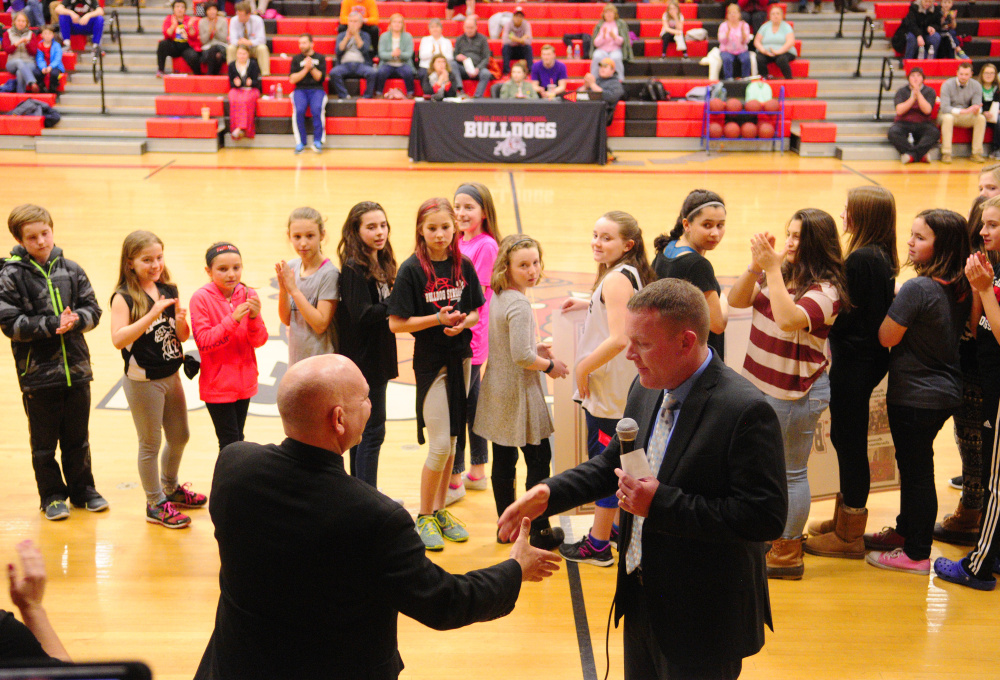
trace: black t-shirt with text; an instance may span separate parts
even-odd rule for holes
[[[64,0],[62,4],[65,8],[70,10],[82,17],[84,15],[92,11],[95,11],[99,6],[98,0]]]
[[[176,305],[171,305],[165,309],[150,325],[143,334],[129,346],[122,349],[122,354],[125,364],[125,373],[134,379],[155,380],[171,376],[178,371],[183,362],[183,353],[176,331]],[[178,297],[178,289],[174,286],[160,283],[156,283],[159,295],[169,299]],[[126,292],[119,290],[118,294],[122,296],[131,311],[134,302]],[[150,305],[154,301],[147,295]]]
[[[476,310],[485,304],[482,288],[471,261],[467,257],[462,258],[462,281],[454,281],[451,260],[432,262],[436,279],[429,282],[415,254],[411,255],[399,268],[392,293],[388,300],[388,314],[404,318],[427,316],[437,314],[444,306],[451,306],[456,310],[467,314]],[[445,353],[460,352],[463,357],[471,357],[471,330],[467,329],[457,336],[445,335],[443,326],[436,326],[412,333],[415,339],[414,358],[426,353],[440,356]]]
[[[319,70],[321,75],[319,79],[315,79],[311,69],[295,86],[296,89],[322,89],[324,80],[326,75],[326,61],[324,55],[314,51],[310,56],[313,60],[315,68]],[[303,66],[303,62],[307,55],[299,54],[293,56],[290,68],[290,73],[294,74],[302,70]]]

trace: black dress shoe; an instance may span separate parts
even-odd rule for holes
[[[531,533],[529,540],[529,544],[534,547],[544,550],[553,550],[559,547],[563,542],[565,538],[564,531],[558,527],[550,527],[538,532]]]

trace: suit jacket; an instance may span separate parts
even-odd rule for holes
[[[288,439],[279,445],[233,444],[220,453],[214,473],[210,509],[221,558],[220,593],[215,628],[195,677],[246,680],[273,678],[395,679],[404,666],[397,650],[397,616],[399,611],[438,631],[498,618],[511,612],[520,590],[521,568],[514,559],[463,575],[452,575],[431,562],[406,510],[370,486],[345,473],[342,456]]]
[[[698,664],[708,660],[736,660],[757,653],[764,643],[764,623],[772,627],[765,563],[766,541],[781,536],[787,513],[787,493],[782,436],[776,414],[756,388],[714,356],[682,404],[657,478],[660,483],[642,530],[642,591],[653,632],[667,658],[675,664]],[[616,435],[603,454],[546,481],[551,490],[548,513],[558,514],[578,505],[613,494],[618,489],[614,469],[620,466],[620,446]],[[647,444],[664,392],[643,388],[636,380],[630,391],[624,415],[635,419],[639,425],[636,447]],[[620,531],[616,626],[621,616],[629,616],[630,603],[623,601],[627,553],[634,517],[622,511]]]

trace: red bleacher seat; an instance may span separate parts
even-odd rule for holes
[[[978,30],[977,35],[983,37],[1000,36],[1000,19],[978,19]]]
[[[41,135],[44,125],[44,120],[42,116],[4,116],[0,118],[0,135],[12,135],[35,136]]]
[[[810,64],[809,60],[797,59],[790,63],[791,72],[794,78],[807,78],[809,75],[809,68]],[[781,77],[781,72],[777,65],[773,63],[768,66],[768,74],[774,77]]]
[[[269,99],[258,99],[256,112],[258,117],[278,118],[281,117],[290,117],[293,113],[294,108],[291,100],[286,98],[278,99]]]
[[[702,133],[703,122],[701,118],[695,120],[658,120],[656,137],[700,137]]]
[[[800,136],[801,142],[822,143],[832,143],[836,142],[836,134],[837,128],[836,124],[830,123],[808,122],[804,122],[799,124]]]
[[[273,54],[283,54],[294,55],[299,53],[298,41],[298,37],[276,37],[272,39]],[[336,39],[333,37],[316,37],[314,40],[314,50],[325,55],[335,55],[336,51]]]
[[[230,88],[228,82],[227,76],[201,76],[179,75],[167,75],[164,79],[164,92],[174,94],[226,94]]]
[[[701,120],[703,116],[704,104],[700,102],[680,100],[674,101],[657,102],[657,120],[687,120],[694,119]]]
[[[924,72],[925,78],[938,77],[950,78],[956,75],[958,67],[964,61],[956,59],[932,59],[928,60],[920,59],[911,59],[909,60],[904,60],[904,70],[907,74],[913,67],[920,67]]]
[[[202,107],[208,107],[211,116],[220,117],[224,116],[224,98],[216,96],[158,96],[155,101],[155,111],[158,116],[201,116]]]
[[[29,98],[44,102],[52,106],[56,106],[56,94],[0,93],[0,113],[5,113],[11,111],[19,104]]]
[[[210,139],[215,137],[218,132],[218,121],[214,119],[204,120],[200,118],[153,118],[146,121],[147,137],[154,138],[179,138]]]
[[[874,10],[876,19],[901,19],[905,17],[908,12],[910,4],[906,3],[875,3]]]

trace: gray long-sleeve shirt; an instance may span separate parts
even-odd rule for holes
[[[211,23],[207,17],[199,19],[199,35],[201,44],[203,49],[215,45],[226,46],[228,43],[228,22],[225,17],[217,17],[214,35]]]
[[[978,81],[971,79],[963,86],[959,85],[957,78],[950,78],[941,86],[940,97],[941,102],[940,109],[941,113],[950,113],[954,109],[964,109],[974,105],[982,105],[982,87]]]
[[[462,54],[471,59],[475,67],[480,70],[487,67],[491,54],[488,39],[482,34],[477,32],[475,36],[471,38],[467,37],[464,33],[457,38],[454,52],[456,56]]]

